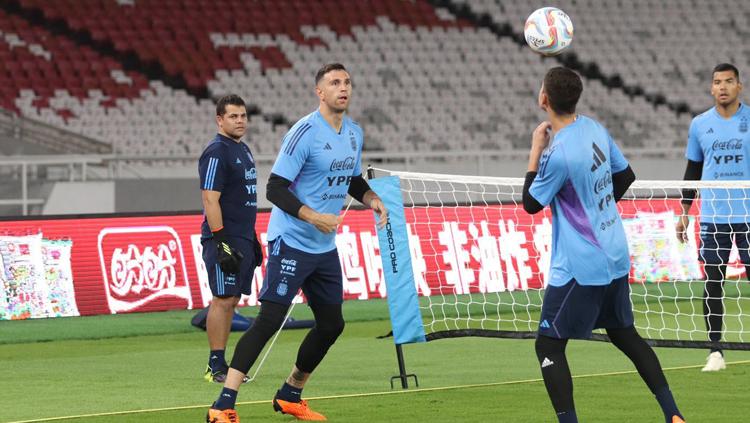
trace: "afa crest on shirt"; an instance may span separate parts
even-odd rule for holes
[[[354,133],[350,129],[349,133],[352,151],[356,151],[357,147],[356,139]]]

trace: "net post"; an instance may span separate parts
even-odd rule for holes
[[[395,344],[397,358],[399,369],[399,375],[391,377],[390,381],[391,389],[394,389],[394,379],[400,379],[401,383],[402,389],[409,389],[408,380],[411,376],[412,378],[413,376],[416,387],[419,387],[417,375],[415,374],[407,374],[406,371],[405,362],[403,353],[402,344]]]

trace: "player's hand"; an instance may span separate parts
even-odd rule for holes
[[[550,141],[551,136],[550,136],[552,127],[551,122],[545,121],[540,123],[537,128],[533,131],[532,136],[532,140],[531,145],[532,149],[537,149],[541,151],[546,148]]]
[[[255,267],[259,267],[262,265],[263,259],[263,254],[262,247],[256,234],[254,245]]]
[[[240,264],[244,256],[237,250],[230,245],[226,237],[223,227],[213,233],[213,236],[217,250],[217,261],[222,271],[228,274],[235,274],[239,272]]]
[[[388,216],[388,211],[386,207],[382,201],[379,197],[376,197],[372,199],[371,198],[369,206],[378,216],[378,222],[377,224],[378,228],[383,228],[387,224]]]
[[[320,231],[326,234],[331,233],[335,233],[339,224],[342,224],[343,218],[333,214],[326,214],[318,213],[315,217],[311,223]]]
[[[217,248],[217,260],[222,271],[227,274],[235,274],[239,272],[240,266],[243,256],[239,251],[235,249],[226,241],[216,242]]]
[[[678,221],[676,225],[676,232],[677,238],[679,242],[684,243],[688,241],[688,236],[686,230],[689,224],[689,216],[684,214],[680,216]]]

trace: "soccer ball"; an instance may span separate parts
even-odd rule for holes
[[[524,31],[525,40],[532,50],[546,56],[552,56],[560,53],[569,46],[572,42],[574,30],[572,22],[566,13],[561,10],[554,7],[544,7],[534,11],[526,20]]]

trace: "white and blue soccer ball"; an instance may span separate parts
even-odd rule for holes
[[[525,39],[530,48],[535,51],[546,56],[552,56],[560,53],[571,45],[573,39],[574,29],[572,22],[568,15],[560,9],[553,7],[543,7],[530,14],[525,23],[524,32]]]

